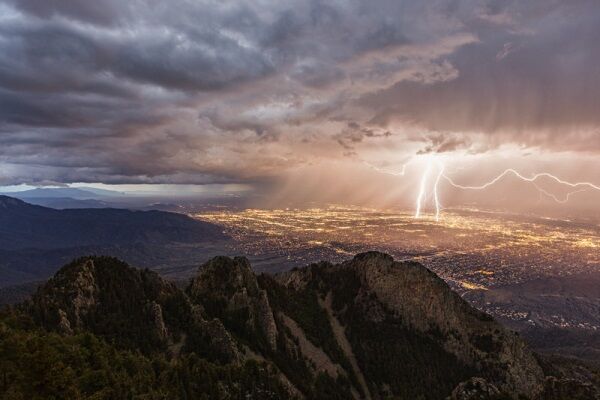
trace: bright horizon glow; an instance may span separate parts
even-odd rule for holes
[[[207,195],[224,196],[230,194],[243,194],[253,190],[252,186],[245,184],[208,184],[204,185],[150,184],[120,184],[84,183],[74,183],[69,185],[51,185],[37,186],[21,184],[23,185],[0,186],[0,193],[11,194],[17,194],[22,192],[39,188],[46,189],[76,188],[85,190],[87,188],[107,190],[117,192],[129,196],[150,196],[171,197],[175,198],[180,197],[200,195]]]

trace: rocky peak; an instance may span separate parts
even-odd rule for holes
[[[448,400],[495,400],[500,398],[500,390],[482,378],[475,377],[459,384],[453,391]]]
[[[443,340],[443,346],[462,360],[470,364],[486,364],[486,369],[494,371],[501,389],[531,395],[541,391],[543,372],[531,353],[527,350],[524,342],[513,332],[506,329],[487,315],[473,308],[456,293],[452,291],[444,281],[428,269],[415,262],[395,262],[390,256],[373,252],[358,255],[350,262],[342,265],[343,268],[352,268],[359,276],[364,289],[375,295],[379,301],[403,319],[410,326],[424,332],[439,331]]]
[[[69,333],[83,325],[83,320],[89,313],[91,309],[97,302],[98,288],[95,277],[96,267],[93,257],[79,260],[67,265],[57,272],[55,276],[37,291],[32,300],[34,308],[40,321],[48,327],[58,326],[61,331]]]
[[[359,277],[362,287],[366,290],[375,294],[379,300],[395,312],[402,316],[406,323],[423,331],[429,330],[432,325],[447,331],[451,329],[462,319],[485,318],[482,314],[473,309],[448,287],[442,279],[421,265],[415,262],[395,262],[391,256],[377,252],[369,252],[356,255],[351,261],[339,265],[343,269],[350,269]]]
[[[200,267],[198,276],[192,280],[187,290],[188,294],[192,300],[204,306],[208,316],[224,319],[225,323],[234,329],[238,329],[243,334],[240,324],[250,331],[256,330],[263,334],[271,350],[276,350],[277,329],[266,291],[259,288],[256,276],[252,270],[249,261],[244,257],[238,257],[232,258],[220,256],[212,259]]]
[[[90,330],[121,342],[125,345],[141,343],[145,347],[166,345],[170,330],[177,330],[182,319],[188,318],[184,310],[170,320],[171,326],[164,320],[164,308],[178,303],[184,309],[186,305],[185,296],[174,285],[163,280],[154,272],[132,268],[119,260],[109,257],[86,257],[77,260],[63,267],[44,285],[37,290],[28,306],[37,321],[48,329],[69,333],[84,330]]]
[[[229,298],[237,294],[245,293],[249,296],[257,296],[259,291],[257,281],[249,262],[245,257],[239,257],[231,258],[223,256],[218,256],[213,258],[201,266],[198,274],[193,280],[188,290],[191,295],[199,296],[220,294]]]
[[[397,262],[389,255],[377,252],[360,253],[349,261],[336,265],[321,263],[285,275],[277,280],[289,288],[298,291],[309,287],[316,288],[320,296],[332,294],[334,309],[342,322],[355,325],[357,329],[369,324],[373,331],[383,332],[389,329],[389,340],[418,340],[423,343],[429,343],[428,347],[439,346],[439,358],[446,354],[456,358],[456,369],[479,371],[501,391],[536,396],[543,388],[543,373],[532,353],[527,350],[524,342],[514,333],[504,328],[487,315],[473,308],[448,287],[442,279],[417,262]],[[379,344],[370,344],[371,337],[356,338],[356,345],[366,349]]]

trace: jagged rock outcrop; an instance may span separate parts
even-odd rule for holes
[[[154,323],[154,329],[158,336],[160,340],[166,340],[168,336],[168,331],[164,321],[162,309],[160,305],[157,302],[153,301],[149,304],[148,311],[149,315]]]
[[[214,319],[209,321],[201,320],[195,328],[202,333],[202,339],[207,343],[203,344],[217,354],[215,358],[225,363],[231,363],[238,364],[244,359],[238,348],[238,346],[235,340],[230,333],[224,326],[221,321],[217,319]],[[192,346],[188,351],[193,351],[195,350]]]
[[[488,372],[501,390],[533,396],[540,392],[543,379],[542,369],[524,343],[515,333],[504,328],[487,315],[473,308],[457,294],[450,289],[444,281],[432,272],[417,263],[411,262],[395,262],[390,256],[375,252],[359,254],[350,262],[342,264],[341,268],[350,268],[357,274],[365,291],[373,293],[382,304],[401,318],[405,324],[422,332],[438,331],[444,348],[465,362]]]
[[[234,330],[245,330],[256,331],[259,335],[263,335],[271,350],[276,351],[277,329],[266,291],[261,289],[247,259],[242,257],[236,257],[232,259],[227,257],[215,257],[200,267],[198,275],[192,281],[187,289],[188,294],[192,300],[203,305],[208,315],[222,319]]]
[[[85,318],[89,315],[92,309],[97,304],[98,289],[95,277],[95,265],[93,259],[86,259],[73,263],[61,269],[46,285],[41,287],[33,297],[33,303],[36,316],[43,324],[49,327],[58,326],[60,331],[67,333],[72,333],[74,329],[81,327]]]
[[[447,286],[444,281],[418,263],[410,262],[396,262],[388,255],[376,252],[358,254],[354,259],[338,265],[322,263],[281,275],[277,280],[294,293],[314,290],[320,297],[331,296],[335,316],[343,323],[351,344],[374,397],[385,397],[387,392],[398,396],[401,386],[389,372],[396,370],[398,374],[413,374],[424,379],[432,379],[431,384],[444,381],[447,389],[440,390],[440,394],[453,388],[464,379],[477,375],[482,376],[501,391],[515,396],[522,395],[532,398],[538,396],[543,386],[543,372],[524,342],[514,333],[505,329],[490,317],[472,308]],[[416,360],[411,369],[398,368],[393,360],[385,361],[388,357],[411,358],[410,350],[423,353],[423,359]],[[445,375],[430,364],[438,364],[449,371]],[[413,391],[404,395],[418,395]]]
[[[465,382],[460,383],[452,392],[452,393],[448,400],[497,400],[500,396],[500,390],[482,378],[474,377]]]
[[[159,275],[152,271],[135,269],[116,259],[109,257],[87,257],[76,260],[64,267],[51,279],[36,292],[27,306],[34,319],[47,329],[69,334],[84,331],[94,332],[124,347],[135,347],[146,352],[164,350],[171,341],[190,325],[192,317],[190,304],[183,293],[173,284],[163,280]]]

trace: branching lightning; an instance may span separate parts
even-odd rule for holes
[[[563,185],[575,188],[582,187],[586,187],[600,191],[600,186],[598,186],[589,182],[576,182],[574,183],[563,180],[549,173],[545,172],[536,174],[530,178],[525,177],[515,170],[513,169],[507,169],[500,174],[500,175],[480,186],[468,186],[456,184],[450,177],[444,175],[444,178],[453,186],[461,189],[474,190],[479,190],[484,189],[494,184],[510,173],[512,173],[520,179],[529,182],[534,182],[542,177],[547,177]]]
[[[443,176],[451,185],[457,188],[465,190],[483,190],[493,185],[509,174],[513,174],[518,178],[526,182],[532,183],[537,190],[542,194],[547,196],[556,202],[562,204],[567,203],[572,195],[591,189],[600,191],[600,187],[590,182],[571,182],[563,180],[552,174],[546,172],[534,174],[532,177],[525,177],[517,171],[511,168],[509,168],[491,180],[479,186],[472,186],[460,185],[454,182],[451,178],[446,175]],[[567,193],[563,199],[561,199],[556,195],[544,189],[537,184],[538,179],[543,177],[548,178],[562,185],[578,189]]]
[[[438,166],[439,170],[434,185],[434,198],[436,210],[436,214],[435,216],[436,222],[439,221],[440,213],[441,209],[438,192],[438,186],[441,179],[444,174],[445,167],[444,166],[441,162],[438,162]]]
[[[425,196],[427,180],[431,169],[431,162],[429,162],[421,178],[418,196],[417,195],[415,218],[420,218],[421,214],[421,208],[423,200]]]
[[[582,192],[586,191],[588,189],[582,189],[574,191],[568,192],[563,199],[558,198],[556,195],[545,190],[538,185],[534,182],[532,182],[536,189],[542,194],[550,198],[556,202],[560,204],[564,204],[568,202],[571,196],[571,195]]]
[[[548,172],[537,173],[528,178],[514,169],[510,168],[505,170],[494,178],[480,185],[475,186],[458,184],[450,177],[445,172],[445,165],[439,160],[430,158],[427,162],[426,166],[422,173],[416,200],[415,218],[421,218],[424,204],[427,197],[427,183],[435,163],[437,174],[432,186],[434,206],[435,206],[435,220],[439,222],[442,207],[440,202],[439,187],[442,178],[455,188],[463,190],[484,190],[499,182],[503,178],[510,174],[523,181],[531,183],[541,195],[544,195],[558,203],[563,204],[567,203],[574,194],[589,190],[600,191],[600,186],[590,182],[572,182],[564,180]],[[541,178],[547,178],[561,185],[575,189],[577,189],[569,192],[562,198],[542,188],[537,182]],[[402,166],[402,170],[398,172],[382,169],[364,161],[365,164],[377,172],[394,176],[404,176],[406,172],[406,166],[412,162],[412,160]]]
[[[421,216],[422,205],[424,200],[426,196],[426,187],[429,176],[434,162],[430,160],[421,178],[418,196],[417,195],[415,218],[420,218]],[[436,221],[439,221],[441,210],[441,206],[439,196],[438,186],[441,179],[444,174],[444,165],[440,161],[436,161],[438,171],[435,180],[433,184],[433,195],[436,213],[435,212],[435,217]]]

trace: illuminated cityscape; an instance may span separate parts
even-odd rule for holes
[[[452,288],[484,310],[499,318],[528,321],[532,306],[519,305],[512,301],[508,304],[489,299],[494,290],[547,278],[578,276],[600,271],[600,227],[592,224],[584,224],[552,219],[513,217],[508,215],[470,210],[445,211],[443,218],[437,223],[433,214],[415,220],[411,211],[379,210],[354,207],[331,206],[327,208],[266,210],[250,209],[238,212],[232,211],[205,212],[193,215],[197,218],[221,224],[237,243],[231,251],[249,255],[257,271],[274,272],[323,260],[342,261],[359,252],[376,249],[389,253],[397,259],[411,259],[419,261],[443,278]],[[576,315],[555,315],[540,316],[547,323],[563,327],[574,326],[600,330],[599,321],[590,320],[587,314],[581,327]]]

